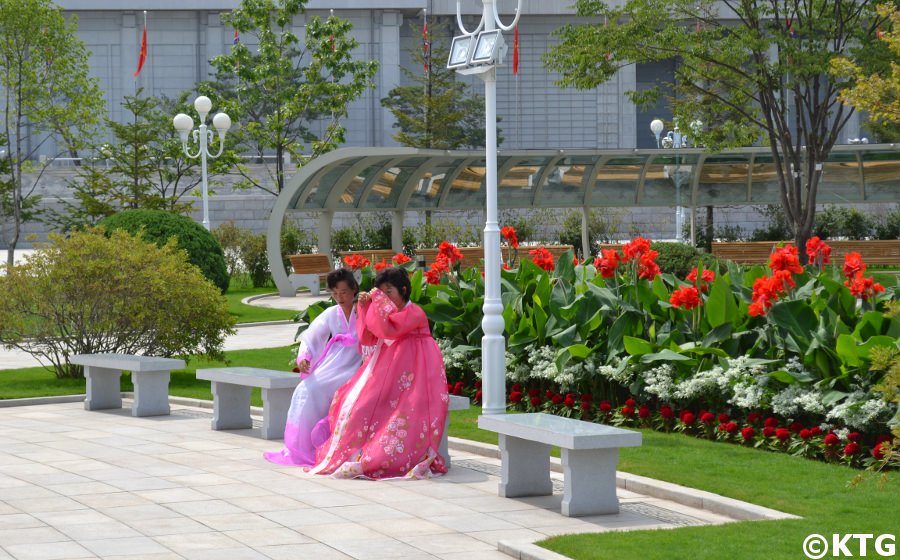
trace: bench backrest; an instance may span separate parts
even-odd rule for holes
[[[370,250],[348,251],[339,251],[341,266],[344,266],[344,257],[356,255],[361,255],[370,261],[372,265],[379,263],[383,260],[385,260],[393,265],[392,258],[397,253],[390,249],[368,249]]]
[[[320,274],[330,272],[333,268],[330,257],[326,254],[320,253],[307,254],[291,255],[289,257],[293,270],[294,274]]]
[[[853,252],[860,253],[864,261],[869,264],[888,265],[900,265],[900,240],[857,240],[835,241],[828,240],[825,242],[832,247],[831,259],[833,263],[841,264],[846,253]],[[717,257],[744,264],[766,264],[772,251],[780,244],[794,244],[790,241],[765,241],[763,242],[731,242],[723,243],[713,242],[712,247],[712,253]]]

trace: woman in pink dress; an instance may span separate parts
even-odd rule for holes
[[[357,319],[355,301],[359,288],[352,272],[346,269],[338,269],[327,274],[326,283],[336,304],[323,311],[300,336],[301,342],[297,357],[297,365],[302,381],[294,391],[285,429],[284,441],[286,446],[280,451],[263,453],[268,461],[284,465],[309,466],[316,463],[315,447],[324,442],[329,435],[326,423],[324,433],[316,425],[327,416],[330,404],[335,393],[358,369],[362,361],[357,334]]]
[[[411,286],[406,270],[388,267],[377,275],[373,292],[359,294],[357,331],[362,345],[375,345],[375,350],[353,377],[336,393],[328,415],[331,437],[316,450],[317,464],[309,472],[345,478],[360,477],[374,479],[397,478],[425,478],[433,474],[446,474],[445,460],[438,452],[448,410],[447,385],[441,353],[431,334],[427,318],[423,310],[408,300]]]

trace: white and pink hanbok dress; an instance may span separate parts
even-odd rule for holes
[[[335,305],[322,312],[300,336],[301,342],[296,361],[308,360],[310,367],[307,373],[301,373],[301,382],[294,391],[285,428],[285,447],[280,452],[264,452],[265,458],[272,462],[285,465],[307,466],[316,464],[316,446],[324,442],[330,435],[327,422],[320,423],[327,415],[335,392],[354,375],[362,362],[357,331],[355,306],[348,319],[340,305]]]
[[[371,291],[371,302],[360,304],[357,328],[360,342],[364,345],[375,345],[375,350],[353,377],[336,393],[328,415],[332,435],[317,451],[317,464],[308,472],[344,478],[423,478],[447,472],[445,460],[439,453],[449,402],[442,355],[431,334],[427,318],[423,310],[413,303],[408,303],[400,310],[378,289]]]

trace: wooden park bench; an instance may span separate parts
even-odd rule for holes
[[[562,514],[566,516],[580,516],[618,513],[619,507],[616,491],[616,468],[619,448],[641,446],[642,435],[638,432],[542,413],[481,415],[478,420],[479,428],[498,433],[502,464],[499,495],[503,497],[552,495],[552,483],[550,477],[550,446],[560,446],[564,480],[564,494],[562,502]]]
[[[124,354],[105,353],[107,354],[81,354],[73,356],[69,359],[69,363],[83,366],[86,380],[86,397],[84,404],[85,410],[93,410],[122,408],[120,381],[122,371],[130,371],[134,387],[134,401],[131,414],[136,417],[166,415],[170,413],[168,398],[168,388],[172,369],[185,368],[185,360],[178,359]]]
[[[340,260],[340,266],[346,266],[345,263],[344,258],[350,256],[359,255],[369,260],[372,265],[379,263],[383,260],[385,260],[393,266],[392,258],[398,253],[390,249],[368,249],[370,250],[346,251],[339,252]]]
[[[197,369],[196,378],[210,381],[213,400],[214,415],[211,426],[213,430],[246,429],[253,427],[250,412],[250,400],[252,387],[261,387],[263,406],[263,420],[261,435],[263,439],[282,439],[293,392],[300,380],[298,373],[249,367],[226,367],[224,368]]]
[[[319,253],[307,254],[290,255],[289,258],[292,266],[293,272],[289,277],[290,282],[295,290],[302,286],[306,286],[310,291],[312,295],[319,295],[321,283],[325,281],[325,276],[333,270],[332,262],[327,254]]]
[[[832,249],[831,258],[832,263],[842,264],[844,255],[850,252],[859,252],[866,263],[870,265],[900,265],[900,240],[825,240]],[[761,242],[712,242],[712,252],[716,257],[729,260],[743,264],[767,264],[771,253],[777,246],[793,244],[793,241],[765,241]]]

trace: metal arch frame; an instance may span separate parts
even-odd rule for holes
[[[433,210],[446,209],[446,203],[453,183],[461,171],[484,156],[481,152],[425,150],[410,148],[342,148],[316,158],[300,169],[289,181],[277,198],[271,212],[267,232],[267,252],[273,277],[281,295],[295,295],[284,268],[274,265],[281,262],[280,230],[287,212],[294,209],[320,213],[319,231],[329,232],[337,201],[353,177],[373,161],[390,160],[379,168],[382,175],[385,168],[409,158],[424,157],[425,161],[413,171],[402,186],[394,208],[378,208],[385,211],[406,212],[414,189],[424,174],[442,166],[448,169]],[[596,155],[598,159],[590,173],[586,173],[583,202],[590,202],[594,192],[591,180],[610,159],[619,156],[643,156],[647,158],[640,172],[633,201],[629,206],[644,206],[646,175],[653,158],[673,152],[671,150],[524,150],[506,153],[511,158],[503,166],[504,173],[498,181],[519,162],[535,157],[546,158],[546,164],[537,177],[531,202],[532,207],[541,206],[543,191],[550,175],[562,159],[569,156]],[[894,153],[900,158],[900,144],[871,144],[867,145],[836,146],[831,153],[856,154],[860,177],[858,202],[866,203],[867,190],[863,153]],[[335,166],[355,159],[359,159],[331,185],[323,206],[305,207],[317,179]],[[746,204],[753,204],[753,167],[758,156],[769,154],[767,147],[750,147],[722,152],[747,155]],[[691,180],[691,202],[694,209],[699,202],[699,185],[700,171],[707,159],[702,149],[682,148],[679,155],[699,154]],[[376,173],[365,185],[355,208],[340,209],[352,212],[365,211],[365,198],[380,175]],[[320,250],[330,250],[330,244],[320,238]],[[454,167],[449,167],[449,163],[456,160],[461,162]]]
[[[408,156],[391,159],[384,165],[379,168],[376,173],[365,182],[358,201],[355,205],[355,208],[359,209],[363,206],[377,181],[386,171],[409,158]]]

